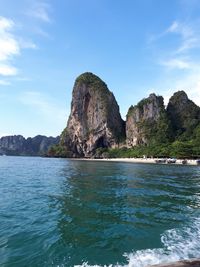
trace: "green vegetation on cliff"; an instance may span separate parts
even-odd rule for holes
[[[48,156],[65,157],[138,157],[145,155],[149,157],[161,157],[196,158],[200,157],[200,108],[189,99],[184,91],[177,92],[171,97],[167,108],[165,108],[163,97],[150,94],[149,97],[143,99],[136,105],[129,108],[126,119],[126,124],[121,118],[119,111],[119,107],[112,92],[110,92],[106,84],[97,76],[89,72],[80,75],[76,80],[74,85],[71,112],[67,126],[62,133],[59,144],[50,148]],[[123,148],[110,148],[118,146]]]
[[[183,139],[183,134],[178,137],[180,138],[175,138],[172,136],[173,132],[172,129],[166,129],[169,125],[167,119],[165,122],[161,120],[162,121],[159,125],[156,132],[154,127],[152,126],[149,128],[147,127],[148,132],[152,131],[152,135],[148,134],[151,141],[148,145],[143,145],[135,146],[131,148],[125,148],[127,147],[121,148],[109,149],[101,151],[98,154],[99,157],[117,158],[121,158],[142,157],[144,155],[148,157],[164,157],[187,158],[200,158],[200,122],[195,128],[191,129],[192,135],[188,136]],[[163,139],[164,133],[168,130],[171,135],[168,139]]]
[[[74,87],[76,88],[77,87],[84,84],[84,85],[92,90],[94,90],[96,94],[100,96],[102,102],[106,104],[110,96],[113,95],[109,90],[106,83],[99,78],[99,77],[94,74],[90,72],[86,72],[77,77],[77,78],[75,81]]]
[[[64,146],[60,144],[56,145],[51,146],[49,150],[48,151],[47,156],[50,157],[55,157],[68,158],[72,157],[72,156],[71,152],[68,151],[66,146]]]
[[[171,142],[173,134],[172,131],[172,126],[167,113],[164,106],[163,96],[157,96],[151,93],[149,97],[142,100],[136,105],[129,108],[127,116],[126,130],[127,136],[127,140],[128,146],[147,145],[154,145]]]
[[[103,151],[97,155],[98,157],[115,158],[129,158],[136,157],[140,158],[144,155],[148,157],[158,157],[187,158],[199,158],[200,156],[200,141],[198,141],[194,139],[194,140],[182,142],[180,141],[176,141],[172,143],[150,145],[146,146],[136,146],[132,148],[123,148],[107,149]]]
[[[155,94],[151,94],[148,98],[144,98],[140,101],[135,106],[131,105],[128,111],[127,116],[128,117],[132,115],[133,115],[133,114],[137,108],[138,110],[139,108],[140,112],[143,112],[144,106],[149,105],[147,104],[151,104],[152,100],[152,98],[156,98],[160,107],[162,107],[163,105],[163,110],[164,112],[163,97],[161,96],[156,96]]]
[[[170,98],[169,103],[167,108],[167,112],[172,123],[173,130],[174,134],[174,138],[179,140],[182,141],[186,141],[190,140],[192,135],[193,135],[195,129],[200,122],[200,109],[193,101],[189,100],[185,92],[183,91],[178,91]]]
[[[97,90],[99,89],[103,90],[101,89],[106,89],[107,92],[108,88],[105,82],[102,81],[99,77],[94,74],[90,72],[86,72],[82,74],[76,78],[75,82],[75,86],[76,86],[81,83],[86,85],[87,86],[93,86],[91,87]]]
[[[141,121],[137,124],[138,128],[140,128],[142,133],[148,141],[148,145],[156,145],[170,142],[172,140],[172,136],[173,134],[171,125],[166,113],[165,114],[164,112],[160,114],[160,117],[156,122],[151,120]]]
[[[172,142],[160,142],[159,137],[154,143],[146,146],[145,145],[137,146],[127,149],[129,148],[123,148],[109,149],[102,151],[103,155],[109,158],[124,158],[139,157],[143,157],[144,154],[148,157],[164,157],[187,158],[200,158],[200,123],[193,131],[193,135],[188,140],[182,141],[176,139]]]
[[[82,85],[83,85],[93,91],[96,96],[101,103],[102,105],[102,110],[104,111],[104,115],[108,117],[111,112],[112,114],[112,109],[113,105],[117,104],[117,103],[113,94],[108,88],[107,84],[96,75],[90,72],[85,72],[76,78],[74,86],[74,88],[79,88],[80,86],[80,90],[82,89]],[[116,102],[114,103],[110,103],[110,101]]]

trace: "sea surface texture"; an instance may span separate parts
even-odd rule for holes
[[[12,157],[0,156],[0,267],[68,266],[115,266],[140,267],[165,262],[196,257],[200,257],[200,166],[177,166],[105,162],[77,161],[73,160],[23,157]]]

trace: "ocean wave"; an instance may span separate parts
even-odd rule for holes
[[[164,232],[161,236],[161,242],[164,246],[161,248],[140,250],[127,254],[125,252],[124,256],[127,260],[128,263],[124,265],[117,264],[113,265],[106,265],[102,266],[98,265],[89,265],[88,263],[84,263],[81,265],[76,265],[73,267],[144,267],[155,264],[167,263],[180,260],[200,257],[200,217],[190,222],[190,227],[184,227],[180,229],[171,229]]]

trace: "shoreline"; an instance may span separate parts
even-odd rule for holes
[[[160,159],[156,158],[119,158],[105,158],[101,159],[85,158],[68,158],[68,160],[88,161],[92,161],[107,162],[117,162],[134,163],[150,164],[165,165],[174,165],[191,166],[200,166],[199,164],[197,164],[196,160],[190,159],[188,159],[186,164],[184,164],[181,162],[185,159],[177,159],[175,163],[171,163],[163,162],[159,163],[155,161]]]

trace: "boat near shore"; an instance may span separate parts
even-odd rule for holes
[[[167,159],[167,163],[169,164],[173,164],[176,163],[176,159],[174,158],[171,158]]]
[[[152,164],[156,164],[171,165],[167,163],[167,159],[165,158],[68,158],[68,160],[86,161],[90,161],[109,162],[120,162],[133,163]],[[190,159],[176,159],[176,163],[175,161],[172,165],[179,165],[196,166],[200,166],[200,160]]]
[[[161,164],[166,163],[167,160],[165,159],[155,159],[155,163],[163,163]]]

